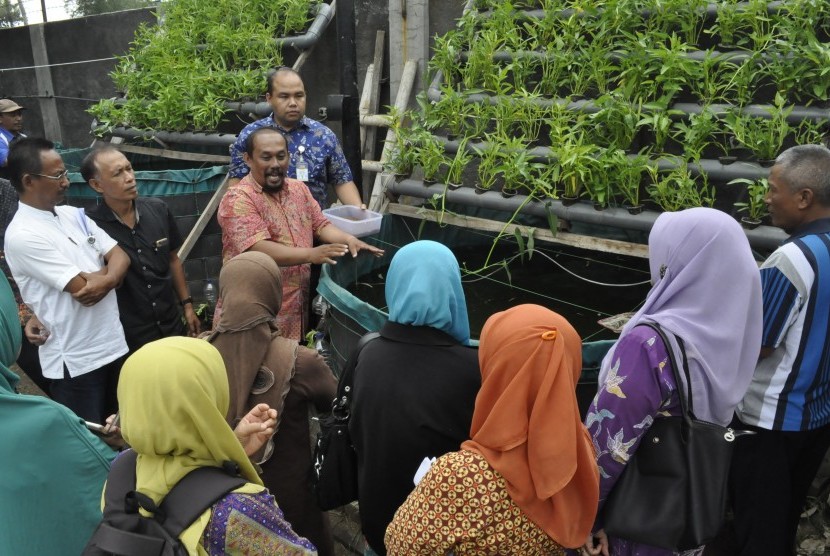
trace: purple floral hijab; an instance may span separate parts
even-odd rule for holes
[[[640,323],[655,322],[684,340],[689,363],[696,418],[725,425],[731,421],[733,412],[749,385],[760,353],[762,328],[762,303],[760,274],[743,231],[735,220],[721,211],[707,208],[694,208],[658,216],[649,236],[649,257],[652,286],[644,305],[622,329],[621,338]],[[614,353],[613,347],[603,361],[599,378],[602,385],[611,366]],[[679,365],[682,361],[676,345],[666,347],[674,351]]]

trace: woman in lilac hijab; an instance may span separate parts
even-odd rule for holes
[[[731,421],[734,409],[748,388],[760,350],[762,318],[760,274],[743,231],[733,218],[715,209],[696,208],[659,216],[649,236],[649,257],[652,287],[643,306],[625,326],[619,339],[604,359],[599,376],[599,389],[586,417],[586,424],[593,439],[601,477],[598,515],[593,534],[582,549],[583,555],[640,556],[668,556],[676,553],[663,549],[607,537],[602,530],[603,505],[652,422],[660,415],[680,415],[679,400],[668,354],[669,349],[682,362],[674,336],[683,339],[687,353],[696,418],[726,426]],[[672,345],[666,346],[655,331],[644,323],[659,323]],[[700,554],[703,547],[682,553],[687,556]]]

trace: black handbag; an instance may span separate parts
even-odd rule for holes
[[[695,419],[687,357],[682,339],[676,338],[683,360],[687,391],[685,396],[673,351],[663,330],[656,324],[649,323],[650,327],[657,331],[667,348],[679,395],[682,415],[655,419],[612,490],[604,507],[604,529],[608,535],[675,551],[689,550],[705,544],[716,536],[723,523],[726,504],[728,474],[736,433],[732,429]]]
[[[352,390],[354,372],[360,352],[369,341],[379,336],[376,331],[365,335],[359,340],[338,382],[337,397],[333,400],[331,414],[320,419],[320,431],[317,436],[313,455],[312,490],[314,498],[319,508],[326,511],[348,504],[358,498],[357,455],[353,447],[348,427],[350,414],[350,401]]]

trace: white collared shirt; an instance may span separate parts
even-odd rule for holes
[[[105,265],[103,256],[118,244],[90,219],[84,216],[85,230],[81,226],[78,208],[67,206],[55,206],[55,212],[43,211],[19,201],[19,207],[5,234],[5,256],[23,299],[50,333],[48,339],[38,350],[44,377],[56,379],[63,378],[63,364],[67,367],[70,376],[75,377],[97,369],[116,359],[128,351],[119,317],[116,292],[112,291],[92,307],[85,307],[62,289],[81,272],[96,272]]]

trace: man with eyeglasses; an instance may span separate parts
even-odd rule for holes
[[[8,264],[25,302],[36,314],[26,324],[25,333],[29,340],[40,345],[39,354],[43,375],[53,380],[50,387],[52,397],[88,421],[102,423],[105,417],[116,410],[116,389],[119,372],[127,347],[119,317],[115,289],[120,284],[129,266],[129,258],[118,245],[78,208],[57,205],[63,202],[69,182],[64,164],[53,143],[41,138],[24,138],[14,142],[8,156],[8,167],[12,184],[19,194],[19,207],[5,234],[5,253]]]
[[[8,179],[8,173],[6,168],[8,155],[10,146],[16,139],[25,136],[22,132],[23,126],[23,119],[22,112],[24,108],[13,101],[9,99],[0,99],[0,178]]]

